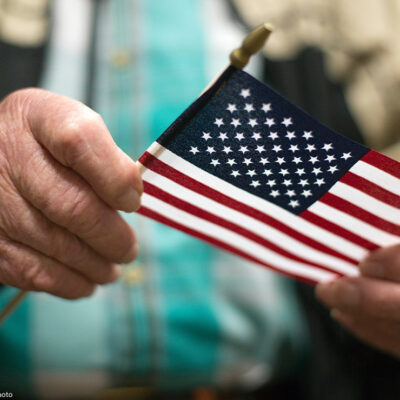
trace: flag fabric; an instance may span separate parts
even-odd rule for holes
[[[400,163],[350,140],[330,130],[262,83],[243,71],[229,67],[215,83],[177,119],[143,155],[139,160],[143,167],[144,193],[140,213],[251,261],[293,277],[313,283],[345,275],[357,275],[359,261],[371,250],[400,243]]]

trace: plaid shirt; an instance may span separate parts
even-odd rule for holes
[[[63,390],[66,396],[78,393],[81,397],[103,387],[149,383],[165,388],[185,388],[202,384],[226,386],[256,387],[280,373],[287,373],[301,357],[308,340],[291,282],[268,271],[227,254],[183,234],[134,214],[125,214],[126,219],[136,228],[141,244],[141,252],[137,261],[126,267],[124,276],[119,282],[100,288],[93,298],[70,302],[44,294],[32,293],[0,330],[0,376],[4,378],[0,389],[39,393],[42,398],[51,397]],[[228,52],[239,43],[243,33],[230,20],[224,3],[211,0],[179,0],[169,1],[143,0],[110,0],[101,8],[98,31],[94,107],[104,118],[118,145],[136,159],[202,90],[209,80],[226,65]],[[80,100],[84,100],[85,66],[88,34],[85,19],[90,10],[90,2],[79,0],[60,0],[56,3],[55,28],[43,87]],[[0,306],[16,292],[12,287],[0,291]]]

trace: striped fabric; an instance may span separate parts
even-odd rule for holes
[[[399,197],[392,193],[399,187],[399,179],[381,169],[382,161],[394,165],[392,172],[399,175],[397,163],[373,151],[362,159],[327,193],[302,214],[300,219],[274,206],[266,206],[264,202],[256,197],[215,180],[156,143],[144,154],[140,160],[147,169],[143,175],[145,182],[145,194],[143,198],[142,214],[199,238],[233,253],[273,269],[312,283],[333,278],[338,275],[354,275],[358,272],[356,265],[370,250],[399,243]],[[257,244],[288,257],[282,267],[273,267],[274,253],[266,252],[263,262]],[[302,263],[306,260],[294,255],[303,253],[308,259],[325,264],[294,264],[293,259]],[[267,237],[279,243],[278,247],[268,242]],[[229,230],[238,233],[242,238],[234,238]],[[240,221],[247,229],[236,225]],[[235,226],[225,220],[236,221]],[[375,177],[380,184],[372,182]],[[367,162],[373,160],[375,166]],[[393,189],[386,191],[385,186]],[[353,204],[361,199],[362,203]]]

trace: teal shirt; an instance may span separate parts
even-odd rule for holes
[[[126,267],[124,277],[117,283],[101,288],[93,298],[70,302],[44,294],[32,293],[0,330],[0,376],[8,377],[3,389],[12,390],[15,386],[25,391],[49,392],[49,381],[54,378],[68,386],[68,376],[78,385],[91,375],[98,388],[105,386],[148,383],[164,388],[183,388],[201,384],[254,387],[279,374],[286,374],[301,362],[308,335],[296,300],[291,281],[210,246],[184,234],[135,214],[123,214],[136,230],[140,239],[141,251],[137,261]],[[213,75],[217,75],[228,57],[227,45],[212,36],[213,25],[218,24],[220,31],[239,32],[230,20],[222,1],[217,5],[211,0],[109,0],[101,11],[97,44],[97,73],[95,77],[95,108],[103,117],[117,144],[135,160],[201,92]],[[43,87],[81,100],[85,57],[55,43],[51,48]],[[4,304],[15,292],[11,287],[0,292],[0,303]],[[210,10],[217,14],[211,18]]]

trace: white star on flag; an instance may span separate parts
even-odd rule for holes
[[[248,158],[246,158],[243,160],[243,164],[245,164],[247,166],[251,164],[252,164],[252,160]]]
[[[290,132],[288,131],[285,136],[286,137],[290,140],[295,138],[296,137],[295,132]]]
[[[235,104],[228,104],[227,108],[225,109],[227,110],[231,113],[235,112],[236,110],[237,112],[237,108]]]
[[[244,109],[245,111],[249,112],[254,111],[254,107],[253,104],[247,103],[246,102]]]
[[[246,98],[250,96],[250,90],[248,89],[242,89],[240,93],[240,97],[241,96],[246,99]]]
[[[271,105],[270,103],[265,103],[263,104],[261,109],[266,113],[272,110]]]
[[[248,125],[252,126],[250,127],[255,127],[257,124],[258,126],[258,124],[256,119],[250,119],[248,123]]]
[[[312,131],[304,131],[303,135],[303,139],[304,138],[307,140],[313,138]]]
[[[278,137],[278,136],[277,132],[271,132],[268,137],[273,140],[277,139]]]
[[[290,118],[284,118],[282,122],[282,124],[286,126],[287,127],[291,125],[292,125],[292,119]]]
[[[239,140],[239,141],[244,139],[244,137],[243,133],[236,133],[235,138]]]
[[[239,119],[234,118],[233,120],[232,118],[231,125],[232,125],[236,128],[237,126],[241,125],[241,121],[240,123]]]

